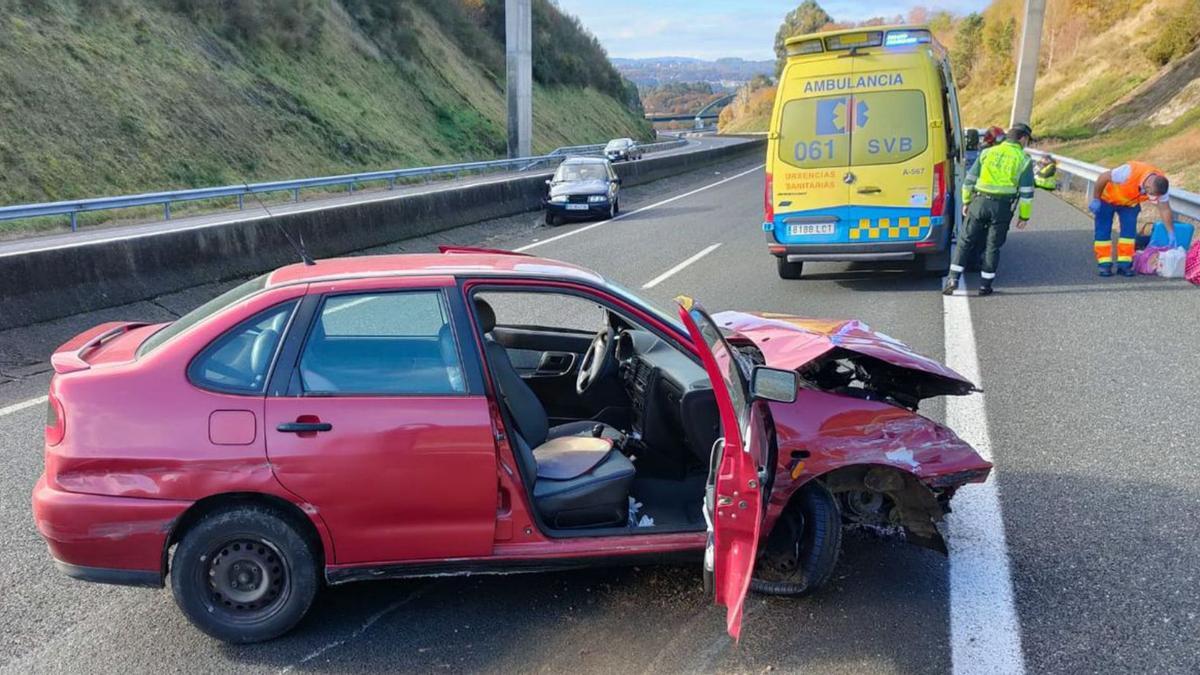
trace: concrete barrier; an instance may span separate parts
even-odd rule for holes
[[[295,256],[272,219],[258,219],[36,252],[0,258],[0,289],[4,289],[0,312],[0,330],[22,326],[107,307],[118,306],[206,283],[261,273],[295,261]],[[540,209],[546,190],[545,179],[551,174],[543,172],[480,184],[444,188],[367,202],[333,205],[328,208],[274,217],[294,236],[302,235],[313,257],[331,257],[474,223]],[[641,184],[739,156],[763,151],[764,141],[749,142],[647,159],[615,166],[626,187]]]

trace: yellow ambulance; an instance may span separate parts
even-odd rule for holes
[[[770,253],[777,257],[780,278],[800,279],[805,261],[909,261],[918,270],[943,273],[948,268],[951,234],[959,221],[955,187],[963,177],[963,146],[957,95],[946,51],[923,26],[880,26],[809,34],[786,40],[788,60],[781,74],[768,134],[763,223]]]

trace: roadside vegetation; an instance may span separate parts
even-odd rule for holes
[[[0,0],[0,181],[0,204],[27,203],[496,158],[506,151],[502,0],[122,0]],[[649,139],[654,132],[644,120],[635,88],[618,74],[595,38],[548,0],[534,0],[535,152],[623,136]]]
[[[1048,0],[1032,124],[1044,147],[1077,158],[1110,165],[1135,157],[1157,163],[1182,185],[1200,188],[1200,0],[1129,0],[1116,12],[1112,3],[1095,0]],[[907,16],[879,17],[859,24],[920,23],[929,24],[940,42],[950,50],[965,122],[972,126],[1007,125],[1022,27],[1024,0],[995,0],[982,12],[963,16],[917,6]],[[720,131],[765,131],[774,97],[772,82],[751,82],[720,118]],[[774,46],[782,58],[784,40],[791,35],[850,26],[833,20],[815,0],[806,0],[784,18]]]

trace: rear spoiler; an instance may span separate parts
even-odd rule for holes
[[[61,374],[90,369],[90,364],[83,358],[86,353],[108,341],[133,329],[148,325],[144,322],[108,322],[96,326],[78,335],[58,348],[52,355],[50,361],[55,372]]]

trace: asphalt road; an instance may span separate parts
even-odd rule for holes
[[[650,567],[535,575],[365,583],[326,591],[297,631],[269,644],[233,648],[206,638],[185,622],[166,592],[98,586],[68,580],[55,572],[29,518],[28,493],[40,470],[42,405],[0,415],[0,538],[0,670],[7,672],[130,670],[606,672],[721,672],[936,673],[952,670],[950,563],[945,556],[890,540],[851,534],[830,588],[803,600],[750,597],[741,644],[732,644],[724,635],[723,614],[705,599],[698,568]],[[1090,260],[1090,226],[1083,215],[1051,195],[1038,194],[1031,229],[1010,235],[995,297],[969,300],[986,401],[1024,659],[1027,672],[1200,672],[1200,519],[1200,472],[1196,458],[1194,374],[1200,372],[1200,352],[1191,328],[1200,314],[1200,291],[1178,280],[1097,278]],[[625,191],[621,202],[628,215],[614,222],[545,228],[533,213],[385,248],[389,250],[428,250],[438,241],[514,248],[536,244],[530,252],[587,265],[666,308],[677,293],[693,294],[711,310],[744,308],[861,319],[933,357],[945,356],[944,307],[936,279],[915,278],[903,270],[833,263],[808,265],[803,281],[778,280],[759,228],[762,180],[757,158],[750,158]],[[0,410],[45,393],[45,353],[78,330],[108,318],[157,319],[174,315],[218,291],[215,286],[0,335]],[[681,262],[716,244],[706,255],[660,280]],[[924,411],[940,420],[945,408],[937,403]]]

